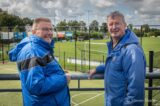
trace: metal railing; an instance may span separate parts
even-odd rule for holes
[[[80,83],[81,80],[88,80],[88,76],[90,76],[86,73],[84,74],[71,74],[71,80],[78,80],[78,87],[76,88],[70,88],[70,91],[102,91],[105,89],[103,88],[81,88]],[[151,84],[153,83],[147,85],[149,86],[144,88],[146,89],[144,90],[148,90],[148,106],[152,106],[152,91],[155,90],[160,90],[160,86],[156,87],[158,86],[155,87]],[[9,80],[20,80],[19,75],[17,74],[0,74],[0,81]],[[150,79],[148,80],[153,79],[151,80],[156,79],[160,79],[160,72],[156,72],[157,71],[153,72],[147,72],[146,77],[146,79]],[[23,90],[19,89],[0,89],[0,92],[20,92]],[[104,76],[103,74],[96,74],[91,78],[94,80],[103,80]]]
[[[160,90],[160,86],[153,86],[153,79],[160,79],[160,71],[155,71],[153,68],[153,59],[154,53],[155,52],[151,51],[149,53],[149,66],[148,70],[146,74],[146,79],[148,79],[148,86],[144,88],[146,89],[144,90],[148,90],[148,106],[152,106],[153,105],[152,101],[153,103],[153,97],[157,95],[153,95],[153,91],[156,90]],[[71,74],[71,80],[78,80],[78,87],[76,88],[70,88],[70,91],[101,91],[99,90],[103,91],[105,89],[103,88],[81,88],[81,84],[80,83],[81,80],[88,80],[88,76],[90,76],[86,73],[82,74]],[[17,74],[0,74],[0,81],[11,80],[20,80],[19,75]],[[23,91],[20,89],[16,89],[16,88],[14,89],[0,89],[0,92],[19,92]],[[102,80],[104,79],[104,75],[102,74],[96,74],[91,78],[94,80]],[[159,104],[160,100],[157,101]]]

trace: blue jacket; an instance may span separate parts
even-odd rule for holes
[[[143,106],[144,104],[144,90],[145,72],[146,62],[145,57],[143,51],[138,42],[138,39],[134,33],[128,29],[125,31],[125,35],[124,35],[116,46],[117,47],[112,48],[112,41],[108,42],[108,56],[106,60],[106,64],[105,65],[101,65],[96,68],[96,72],[99,73],[103,73],[104,71],[105,85],[105,105],[108,106]]]
[[[67,79],[63,70],[58,63],[54,58],[53,54],[53,50],[54,44],[52,40],[51,44],[50,44],[46,42],[42,39],[37,36],[33,35],[29,36],[31,37],[27,37],[21,41],[18,45],[9,52],[9,57],[11,61],[16,61],[17,63],[18,68],[21,81],[23,100],[23,105],[26,106],[70,106],[70,99],[69,90],[67,84]]]

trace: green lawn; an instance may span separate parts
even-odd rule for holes
[[[71,91],[71,95],[72,105],[75,106],[103,106],[104,104],[104,92],[102,91],[80,91]],[[57,42],[55,45],[55,55],[59,57],[60,56],[61,63],[62,67],[64,66],[63,59],[64,52],[66,53],[66,57],[74,58],[75,55],[74,54],[75,49],[74,48],[74,42]],[[0,106],[21,106],[22,104],[22,99],[21,92],[17,93],[10,92],[6,92],[4,93],[0,93]],[[147,64],[148,62],[148,52],[151,50],[156,51],[160,51],[160,39],[158,38],[143,38],[142,44],[147,60]],[[107,50],[106,45],[91,44],[91,51],[93,51],[93,53],[91,55],[91,60],[98,60],[102,61],[103,55],[107,56],[106,55]],[[17,73],[16,63],[7,62],[4,64],[0,63],[0,73],[4,73],[8,74],[13,73]],[[103,80],[82,80],[81,83],[81,87],[103,87]],[[20,81],[0,81],[0,88],[2,89],[7,88],[21,88]],[[78,53],[77,57],[80,58],[81,58],[81,50],[88,50],[88,43],[84,43],[89,41],[85,41],[83,42],[77,42],[77,53]],[[77,87],[77,82],[76,80],[72,80],[69,85],[71,89]],[[74,64],[68,64],[67,62],[66,66],[66,70],[74,70]],[[91,43],[104,43],[109,40],[105,39],[107,40],[91,40]],[[81,66],[79,64],[78,66],[78,70],[81,70]],[[157,91],[153,93],[155,94],[160,94],[159,91]],[[86,55],[86,59],[88,59],[88,55],[86,52],[85,57]],[[88,69],[88,66],[85,66],[86,70]],[[103,53],[99,53],[98,51],[105,52]],[[146,90],[146,98],[148,93]],[[158,97],[159,99],[160,95],[158,95],[157,99]],[[83,53],[83,57],[84,59],[84,55]],[[147,87],[147,82],[146,85]]]
[[[54,48],[55,54],[56,56],[60,56],[58,55],[63,56],[64,54],[65,51],[67,57],[71,57],[74,58],[75,56],[75,42],[56,42],[55,45],[55,50]],[[160,51],[160,38],[147,37],[143,37],[142,40],[142,46],[144,50],[146,56],[148,57],[149,50],[150,51]],[[105,53],[107,52],[107,48],[106,45],[94,44],[92,43],[107,43],[105,42],[109,41],[109,39],[106,39],[102,40],[91,40],[91,54],[93,50],[94,51],[98,51],[96,52],[100,51]],[[89,46],[88,41],[84,41],[82,42],[77,42],[77,53],[78,53],[77,57],[80,58],[81,56],[81,50],[88,50]],[[100,58],[98,57],[93,57],[93,59]]]
[[[75,58],[75,42],[57,42],[56,41],[54,50],[55,52],[55,56],[61,57],[60,58],[60,62],[63,67],[64,61],[64,51],[65,53],[65,58]],[[107,53],[107,48],[105,44],[110,39],[106,39],[102,40],[91,40],[91,53],[90,60],[93,61],[100,61],[102,62],[104,57],[104,61],[105,60]],[[155,52],[159,51],[160,53],[160,38],[148,37],[143,37],[142,40],[142,47],[143,47],[147,62],[147,66],[149,63],[149,51],[153,51]],[[77,58],[84,60],[84,59],[87,60],[89,59],[89,54],[88,50],[89,46],[88,41],[84,41],[82,42],[77,42]],[[157,56],[154,58],[160,60],[160,55],[159,54],[157,58]],[[69,69],[74,70],[74,68],[67,67],[66,69],[71,68]],[[82,52],[82,50],[86,50],[86,53]],[[103,44],[94,44],[96,43],[105,43]],[[70,66],[70,64],[66,65],[69,66]],[[160,68],[160,65],[159,66]]]
[[[104,92],[102,91],[71,91],[71,98],[72,106],[104,106]],[[1,91],[0,96],[0,106],[22,106],[22,97],[21,92],[6,92],[2,93]],[[81,80],[81,82],[80,83],[82,88],[99,88],[104,87],[103,80]],[[16,66],[16,65],[17,64],[8,62],[9,63],[3,64],[1,62],[0,67],[0,73],[8,73],[6,74],[13,73],[17,73]],[[21,88],[21,86],[20,81],[0,81],[0,89],[3,89],[8,88],[6,89],[13,88]],[[77,88],[78,86],[78,81],[76,80],[71,80],[70,84],[69,85],[70,88]],[[157,92],[154,92],[154,95],[158,93],[158,96],[155,98],[153,99],[155,100],[159,99],[160,95],[159,91],[155,91]],[[145,92],[146,96],[146,100],[147,100],[147,96],[148,92],[147,91]],[[146,82],[146,87],[148,86]]]
[[[75,58],[75,44],[74,40],[73,42],[68,41],[70,42],[57,42],[56,41],[54,50],[55,52],[55,56],[59,57],[60,61],[60,63],[64,69],[64,52],[65,54],[65,58],[66,59],[69,58]],[[106,58],[107,52],[107,48],[105,43],[108,42],[109,40],[110,39],[106,39],[102,40],[91,40],[91,51],[90,60],[93,61],[99,61],[104,62]],[[142,40],[142,46],[144,50],[147,61],[147,66],[149,63],[149,51],[154,50],[152,51],[156,51],[154,52],[160,51],[160,38],[148,37],[143,37]],[[76,45],[77,45],[77,59],[88,60],[89,60],[89,45],[88,41],[84,41],[82,42],[78,41]],[[73,64],[69,64],[65,61],[65,68],[66,70],[70,70],[75,71],[75,65]],[[84,72],[88,70],[88,66],[82,65],[77,65],[77,70],[80,71]],[[6,52],[7,54],[8,49],[8,45],[3,46],[5,47],[4,52],[5,50],[5,57],[8,58]],[[160,60],[160,56],[156,57],[156,61],[157,61]],[[94,44],[96,43],[103,43],[105,44]],[[1,57],[0,55],[0,60],[2,60]],[[85,53],[84,51],[85,49]],[[93,66],[92,68],[94,68]],[[158,57],[158,60],[157,59]]]

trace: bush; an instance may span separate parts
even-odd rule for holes
[[[90,32],[90,38],[99,39],[103,39],[103,34],[99,32]],[[76,32],[77,37],[84,37],[84,40],[88,40],[89,38],[89,33],[87,32],[78,32],[80,31]],[[74,33],[74,37],[75,39],[75,35]]]
[[[154,34],[155,32],[155,37],[160,36],[160,31],[155,31]]]
[[[140,32],[142,31],[136,30],[134,30],[134,33],[139,37],[143,36],[144,35]]]
[[[155,36],[155,33],[153,32],[148,32],[148,36],[151,37],[151,36]]]
[[[91,34],[91,38],[98,39],[103,39],[103,34],[99,32],[94,32],[92,33]]]

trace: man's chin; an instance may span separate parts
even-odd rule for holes
[[[116,34],[111,34],[112,37],[120,37],[120,35]]]
[[[50,44],[52,40],[49,38],[48,38],[44,40]]]
[[[119,39],[123,36],[116,34],[112,34],[111,37],[117,39]]]

